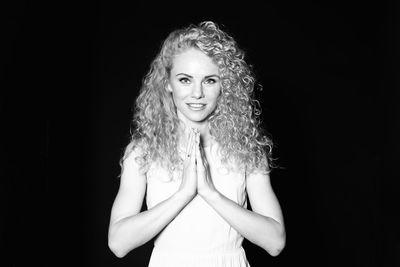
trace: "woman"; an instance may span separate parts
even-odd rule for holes
[[[241,51],[233,39],[212,22],[204,22],[197,26],[192,26],[172,32],[165,41],[158,56],[153,61],[149,72],[145,79],[136,103],[136,110],[134,118],[135,131],[121,161],[122,169],[120,187],[112,209],[109,230],[109,247],[118,257],[122,257],[132,250],[156,237],[149,267],[164,266],[249,266],[242,245],[243,237],[261,247],[273,256],[278,255],[285,245],[285,231],[281,209],[271,186],[269,177],[271,141],[262,135],[259,127],[257,103],[252,97],[255,81]],[[142,203],[146,195],[148,210],[141,212]],[[247,195],[253,211],[247,209]]]

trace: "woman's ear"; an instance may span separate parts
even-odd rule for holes
[[[168,92],[172,93],[172,88],[169,82],[167,82],[166,88],[167,92]]]

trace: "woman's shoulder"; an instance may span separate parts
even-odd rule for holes
[[[263,156],[261,160],[259,162],[255,163],[252,164],[254,165],[248,166],[246,168],[246,176],[248,177],[261,175],[262,176],[269,176],[269,175],[271,171],[268,160],[266,156]]]
[[[140,140],[136,139],[135,140],[131,140],[129,144],[125,147],[124,153],[120,161],[120,164],[123,169],[127,165],[140,167],[138,168],[142,170],[147,165],[146,162],[146,148],[144,142]]]
[[[145,153],[146,149],[145,142],[141,139],[132,139],[129,143],[125,148],[123,159],[124,160],[128,158],[129,157],[135,156],[135,157],[139,156],[143,156],[147,153]]]

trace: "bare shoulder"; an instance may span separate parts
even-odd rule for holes
[[[144,145],[137,141],[135,142],[131,142],[126,148],[124,152],[124,154],[121,160],[121,179],[124,180],[128,175],[128,177],[133,174],[137,175],[141,174],[143,175],[146,171],[146,166],[145,157],[146,155]]]

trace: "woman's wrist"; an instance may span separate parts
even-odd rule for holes
[[[194,198],[196,194],[191,193],[193,192],[189,192],[186,190],[178,190],[174,195],[175,198],[186,203],[188,203]]]
[[[215,189],[209,189],[207,190],[202,190],[199,194],[202,198],[208,202],[213,202],[217,200],[217,199],[221,197],[221,194]]]

